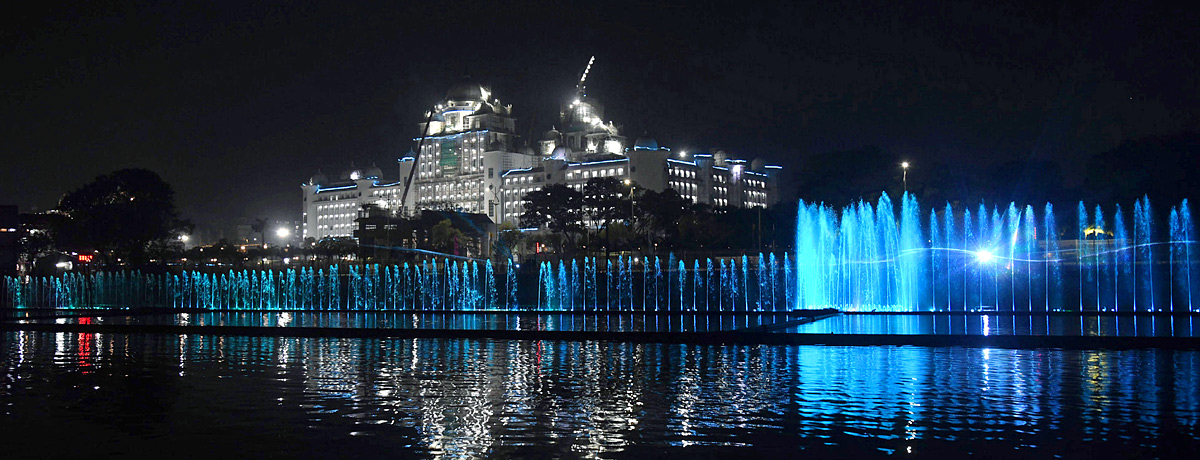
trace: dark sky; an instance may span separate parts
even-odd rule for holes
[[[721,146],[737,157],[762,157],[790,168],[806,155],[873,144],[919,164],[953,160],[971,168],[1016,159],[1056,160],[1073,173],[1088,156],[1135,138],[1200,127],[1197,10],[1137,2],[1035,3],[861,2],[647,4],[459,1],[308,4],[254,2],[39,3],[40,11],[10,11],[2,29],[3,161],[0,195],[26,209],[52,207],[61,194],[115,168],[142,167],[156,171],[175,188],[182,212],[203,227],[219,226],[239,217],[299,218],[299,184],[320,167],[327,172],[376,163],[395,177],[394,160],[409,148],[422,112],[466,74],[493,86],[495,96],[514,106],[523,134],[548,129],[590,55],[596,56],[588,88],[631,139],[648,132],[665,145],[692,150]]]

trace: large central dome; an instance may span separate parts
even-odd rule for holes
[[[446,99],[456,101],[486,101],[490,96],[490,91],[480,84],[472,82],[464,82],[455,85],[447,92]]]

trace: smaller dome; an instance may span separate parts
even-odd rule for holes
[[[364,177],[369,178],[371,177],[378,178],[382,176],[382,170],[378,167],[373,164],[370,168],[367,168],[364,172]]]
[[[640,137],[635,141],[634,148],[636,150],[658,150],[659,146],[656,140],[652,138],[648,137]]]
[[[535,151],[532,147],[528,146],[524,146],[526,147],[521,148],[520,153],[531,156],[536,155]]]
[[[480,115],[491,114],[495,113],[492,104],[485,102],[480,104],[480,108],[475,111],[472,115]]]
[[[542,140],[560,140],[560,132],[556,129],[553,126],[550,130],[546,131],[542,137]]]
[[[557,146],[552,152],[550,158],[555,159],[566,160],[571,150],[565,146]]]

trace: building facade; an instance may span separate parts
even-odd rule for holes
[[[519,224],[525,194],[551,184],[565,184],[578,190],[591,178],[610,177],[630,183],[639,190],[663,191],[670,188],[691,201],[710,205],[740,207],[771,206],[779,200],[779,167],[764,164],[761,160],[749,161],[729,158],[722,150],[680,156],[648,137],[639,138],[631,148],[615,123],[603,120],[603,106],[578,87],[576,97],[561,109],[558,123],[529,146],[520,148],[511,105],[504,105],[484,86],[468,82],[451,88],[444,100],[425,113],[427,121],[418,125],[421,136],[413,139],[416,148],[397,161],[398,179],[383,180],[383,171],[376,167],[347,170],[333,180],[319,173],[301,186],[303,194],[302,238],[352,237],[365,210],[375,208],[397,215],[413,216],[424,210],[443,210],[486,215],[493,222]],[[406,181],[412,174],[411,189],[405,194]]]
[[[779,167],[765,164],[758,160],[751,163],[736,159],[727,159],[724,152],[692,154],[686,159],[673,158],[673,153],[650,138],[639,138],[633,148],[621,155],[604,154],[591,156],[579,161],[569,161],[555,157],[544,159],[538,167],[510,170],[504,174],[501,221],[517,224],[524,209],[524,195],[550,184],[564,184],[578,191],[592,178],[611,177],[622,182],[627,181],[637,189],[659,192],[671,188],[683,197],[694,202],[719,207],[767,207],[779,202]]]
[[[498,223],[501,191],[501,175],[507,170],[532,167],[540,159],[532,150],[516,151],[515,123],[511,107],[492,97],[490,89],[479,84],[465,83],[451,88],[445,99],[425,114],[428,119],[417,127],[423,136],[413,139],[417,148],[398,160],[398,179],[384,181],[382,171],[374,167],[363,170],[353,169],[344,172],[334,181],[318,173],[301,187],[303,192],[302,238],[352,237],[356,228],[355,221],[369,205],[400,215],[415,215],[422,210],[448,210],[485,214]],[[407,195],[405,190],[410,173],[413,177]]]

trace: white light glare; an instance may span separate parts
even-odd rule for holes
[[[286,238],[291,235],[290,234],[290,230],[286,228],[280,228],[276,230],[276,235],[281,238]]]
[[[975,253],[977,261],[981,263],[989,263],[994,260],[995,256],[991,252],[987,250],[980,250]]]

